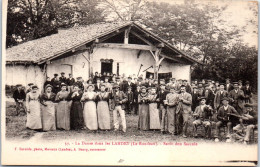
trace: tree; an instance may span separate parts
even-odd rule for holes
[[[104,11],[107,16],[106,19],[109,20],[114,20],[129,21],[133,21],[138,13],[142,11],[142,10],[145,6],[146,2],[145,0],[101,0],[100,2],[100,6]]]
[[[100,8],[98,8],[99,0],[51,0],[8,0],[7,25],[7,35],[6,46],[10,47],[17,44],[21,42],[39,38],[56,33],[58,32],[58,28],[63,27],[71,27],[77,24],[80,25],[86,25],[104,21],[104,17]]]
[[[51,1],[47,0],[8,0],[7,23],[7,35],[6,46],[9,47],[16,44],[20,42],[39,38],[48,35],[52,34],[57,32],[57,27],[55,23],[55,14],[51,5]]]
[[[59,0],[53,0],[53,8],[55,9],[56,13],[56,20],[59,28],[60,27],[71,27],[75,25],[87,25],[96,23],[104,21],[105,18],[102,9],[98,7],[100,0],[67,0],[63,1]]]

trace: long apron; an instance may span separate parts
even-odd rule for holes
[[[29,103],[29,107],[30,113],[27,113],[27,118],[26,127],[30,128],[31,129],[42,129],[41,111],[40,106],[40,102],[37,100],[31,100]]]
[[[65,101],[60,101],[57,106],[57,128],[60,128],[66,130],[70,130],[70,113],[69,102]]]
[[[93,101],[87,101],[84,105],[83,115],[85,126],[90,130],[96,130],[98,129],[97,116],[96,107],[96,103]]]
[[[47,106],[42,105],[42,118],[43,130],[46,131],[56,130],[55,117],[55,106],[53,102],[51,101],[46,101]]]
[[[97,105],[97,111],[98,123],[98,127],[103,130],[107,130],[111,129],[110,124],[110,117],[108,103],[107,101],[99,101]]]
[[[140,130],[149,130],[150,126],[149,125],[149,108],[148,104],[139,104],[139,126]]]
[[[160,126],[159,110],[157,108],[157,103],[150,103],[149,106],[150,124],[150,129],[156,130],[157,129],[161,129]]]

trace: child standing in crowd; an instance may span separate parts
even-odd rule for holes
[[[134,102],[132,88],[133,87],[129,86],[127,91],[126,94],[127,98],[126,107],[126,111],[128,114],[132,114],[131,113],[133,109],[133,100]]]

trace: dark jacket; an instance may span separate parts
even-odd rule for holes
[[[73,86],[75,82],[75,79],[73,78],[67,78],[67,85],[69,86]]]
[[[220,121],[229,121],[230,119],[229,120],[230,115],[229,115],[230,113],[234,114],[239,115],[238,113],[233,106],[229,105],[228,106],[227,110],[224,109],[224,106],[221,106],[218,111],[217,114],[217,119]]]
[[[48,97],[46,93],[43,93],[40,98],[41,103],[43,104],[44,101],[50,101],[55,102],[56,94],[51,92],[50,96]]]
[[[169,92],[165,90],[164,92],[160,91],[158,92],[159,104],[164,104],[164,102],[162,101],[166,100],[166,97]]]
[[[22,100],[25,101],[26,95],[24,91],[25,90],[20,90],[20,92],[17,90],[15,90],[13,94],[13,99],[14,97],[15,102],[18,102],[18,100]]]
[[[125,110],[125,105],[123,104],[127,101],[127,97],[124,92],[120,91],[119,91],[117,95],[116,92],[113,92],[111,95],[111,108],[114,109],[116,109],[114,108],[118,105],[121,105],[123,110],[124,108]],[[121,104],[118,102],[122,101],[122,104]]]
[[[63,83],[67,84],[67,78],[65,77],[60,77],[59,79],[61,83]]]

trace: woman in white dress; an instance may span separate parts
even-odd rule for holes
[[[26,100],[27,118],[26,127],[30,129],[37,130],[43,129],[42,128],[41,112],[40,105],[40,93],[38,91],[38,87],[34,85],[35,86],[32,86],[31,90],[26,96]]]
[[[81,101],[85,103],[84,105],[83,114],[84,122],[86,127],[90,130],[97,130],[98,128],[97,116],[96,105],[96,99],[97,95],[96,94],[93,90],[94,90],[94,86],[92,85],[88,85],[87,90],[82,96]]]
[[[56,94],[52,92],[53,87],[51,85],[47,85],[45,88],[45,94],[44,92],[41,96],[41,98],[42,108],[41,106],[42,112],[42,117],[43,131],[47,131],[56,130],[56,126],[55,111],[55,103],[54,105]]]

